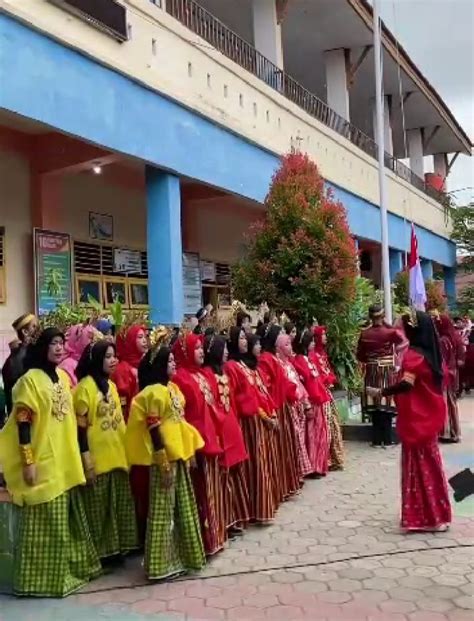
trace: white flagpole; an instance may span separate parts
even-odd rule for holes
[[[382,249],[382,270],[384,297],[384,307],[386,320],[392,324],[391,288],[390,277],[388,235],[387,198],[385,170],[385,163],[384,159],[385,153],[383,106],[382,71],[381,30],[379,11],[379,0],[373,0],[373,22],[374,44],[375,74],[376,129],[376,140],[378,147],[379,182]]]

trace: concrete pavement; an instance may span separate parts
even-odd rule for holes
[[[474,619],[474,496],[454,506],[455,520],[448,533],[401,535],[398,529],[399,494],[398,475],[399,449],[377,450],[358,443],[347,443],[347,470],[329,474],[326,479],[308,481],[299,497],[283,505],[273,526],[250,528],[243,538],[233,542],[198,575],[171,583],[150,585],[144,580],[140,559],[131,559],[124,568],[93,583],[83,592],[62,601],[21,601],[6,597],[0,598],[0,621],[185,621],[290,621],[302,619],[320,621],[465,621]],[[466,467],[474,467],[474,398],[461,400],[463,435],[462,444],[444,446],[443,451],[448,477]]]

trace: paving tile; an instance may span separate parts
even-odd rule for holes
[[[318,594],[318,599],[324,602],[332,603],[337,604],[341,604],[351,600],[353,596],[347,592],[335,591],[331,591],[323,592]]]
[[[233,594],[232,590],[230,588],[220,595],[216,597],[212,597],[206,600],[206,604],[209,606],[220,609],[228,609],[243,605],[242,596]],[[192,610],[189,611],[192,612]]]
[[[328,582],[328,586],[330,590],[335,591],[340,591],[344,592],[353,593],[362,589],[362,583],[356,580],[343,578],[338,579],[334,580]]]
[[[141,614],[153,614],[161,612],[165,612],[167,609],[167,603],[161,600],[145,599],[131,604],[130,608],[133,612]]]
[[[388,613],[401,613],[403,614],[413,612],[417,610],[416,604],[412,601],[401,600],[393,599],[389,599],[389,600],[382,602],[379,606],[382,611]]]
[[[464,595],[460,597],[456,597],[454,601],[455,604],[461,608],[465,608],[467,610],[474,610],[474,599],[472,596],[468,595]]]
[[[415,602],[425,596],[423,591],[407,587],[403,587],[395,587],[389,590],[389,595],[394,598],[407,601],[411,601]]]
[[[448,599],[425,598],[417,601],[417,605],[419,609],[429,611],[444,613],[451,610],[455,607],[453,601]]]

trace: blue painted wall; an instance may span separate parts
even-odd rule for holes
[[[259,202],[263,201],[272,175],[278,163],[277,157],[131,80],[62,45],[2,14],[0,18],[0,107],[9,110],[110,149],[139,158],[160,168],[216,186]],[[340,188],[334,188],[336,195],[347,207],[350,226],[354,234],[372,240],[381,241],[378,207]],[[447,240],[418,227],[420,255],[445,265],[453,265],[455,261],[455,246]],[[389,214],[390,246],[405,251],[409,242],[409,225],[397,216]]]

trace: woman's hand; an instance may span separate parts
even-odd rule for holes
[[[367,395],[373,398],[377,398],[381,397],[381,390],[378,388],[368,386],[365,390]]]
[[[37,470],[35,464],[28,465],[23,465],[23,479],[27,485],[32,487],[36,485],[37,479]]]
[[[161,484],[162,489],[169,490],[172,486],[174,482],[174,464],[168,464],[160,466]]]
[[[96,482],[96,475],[93,461],[90,453],[91,452],[87,451],[83,453],[82,452],[81,456],[84,472],[87,484],[91,485]]]

